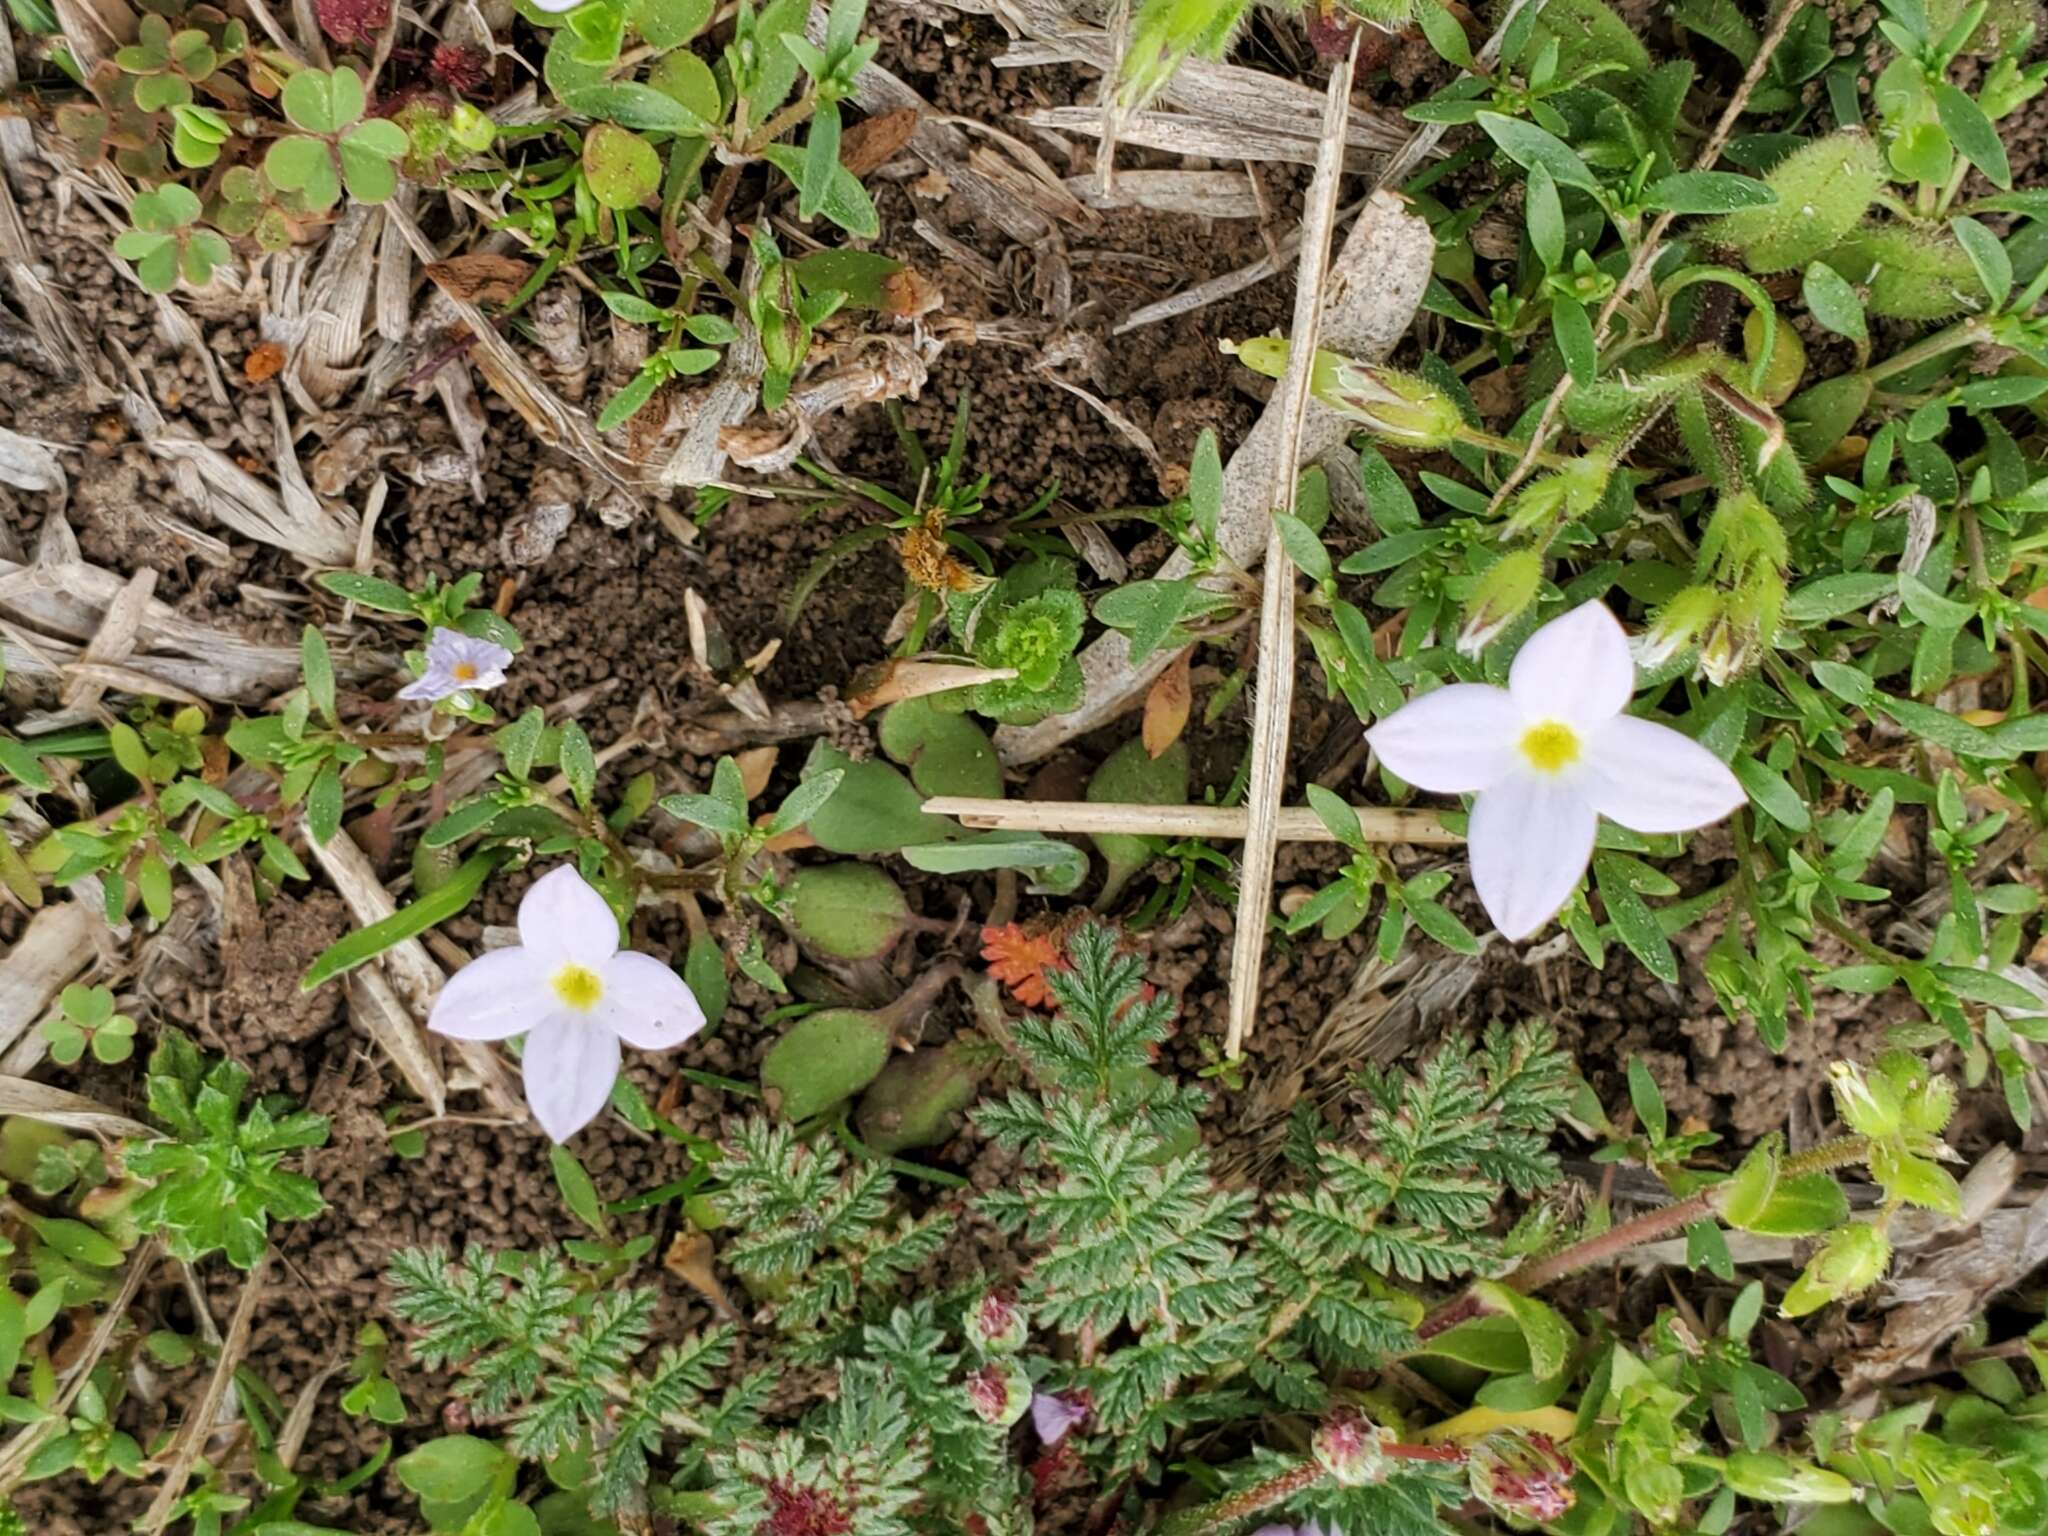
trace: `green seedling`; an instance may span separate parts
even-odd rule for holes
[[[138,281],[151,293],[168,293],[182,280],[197,289],[210,283],[215,268],[231,259],[227,241],[212,231],[194,228],[202,209],[197,195],[174,183],[138,193],[130,207],[131,228],[115,237],[114,254],[134,264]]]
[[[60,993],[58,1013],[43,1022],[41,1029],[52,1059],[62,1066],[77,1065],[89,1048],[95,1060],[109,1066],[126,1060],[134,1053],[135,1020],[116,1011],[113,992],[107,987],[70,984]]]

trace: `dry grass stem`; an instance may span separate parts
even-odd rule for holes
[[[1084,801],[1025,801],[944,796],[927,799],[922,806],[927,814],[953,817],[975,830],[1023,830],[1078,834],[1123,834],[1239,840],[1246,836],[1250,813],[1243,808],[1100,803]],[[1446,829],[1435,812],[1359,805],[1356,809],[1365,838],[1371,843],[1439,847],[1461,846],[1464,837]],[[1324,843],[1335,840],[1309,807],[1280,807],[1273,820],[1277,842]]]

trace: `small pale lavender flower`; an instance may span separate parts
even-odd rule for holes
[[[1089,1410],[1086,1403],[1071,1394],[1052,1394],[1040,1392],[1032,1395],[1031,1412],[1034,1426],[1041,1441],[1048,1446],[1056,1444],[1073,1428],[1087,1418]]]
[[[409,700],[440,701],[458,693],[493,688],[505,682],[505,669],[513,660],[513,653],[497,643],[439,626],[432,633],[425,651],[425,672],[399,691],[398,698]]]
[[[644,1050],[674,1050],[703,1027],[706,1017],[683,978],[656,957],[619,949],[619,926],[607,901],[567,864],[534,882],[521,902],[517,919],[522,944],[487,952],[455,973],[434,1003],[428,1028],[450,1038],[487,1041],[526,1034],[522,1063],[528,1101],[543,1130],[558,1144],[576,1133],[602,1111],[621,1068],[621,1041]]]
[[[1269,1524],[1253,1532],[1251,1536],[1343,1536],[1343,1532],[1334,1524],[1326,1525],[1310,1519],[1298,1525],[1289,1525],[1281,1523]]]

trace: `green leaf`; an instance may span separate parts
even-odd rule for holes
[[[737,838],[746,835],[749,824],[743,812],[736,811],[722,800],[711,795],[692,793],[678,793],[664,797],[658,802],[662,809],[679,819],[705,828],[721,838]]]
[[[1545,1303],[1490,1280],[1480,1279],[1473,1281],[1473,1294],[1486,1306],[1513,1319],[1528,1349],[1529,1373],[1540,1380],[1560,1376],[1569,1364],[1577,1336],[1565,1319]]]
[[[132,727],[123,722],[116,722],[108,728],[109,744],[115,761],[127,773],[139,782],[150,782],[150,756],[139,735]]]
[[[327,134],[337,133],[360,119],[366,103],[362,79],[351,69],[344,67],[329,71],[313,68],[298,69],[286,82],[281,95],[281,103],[288,119],[295,125],[312,133]]]
[[[1583,387],[1593,384],[1597,371],[1597,345],[1591,319],[1583,305],[1569,295],[1559,294],[1553,296],[1550,310],[1553,334],[1562,357],[1575,383]]]
[[[703,30],[714,9],[714,0],[642,0],[630,10],[631,24],[650,45],[661,50],[679,49]],[[691,54],[670,53],[664,57],[695,57]]]
[[[1274,512],[1272,521],[1290,558],[1294,564],[1321,587],[1334,583],[1335,574],[1329,554],[1319,537],[1299,517],[1283,512]]]
[[[641,207],[658,196],[662,179],[662,159],[645,139],[631,130],[607,121],[594,124],[585,136],[581,163],[592,195],[603,207],[619,210]],[[624,318],[657,325],[665,318],[664,312],[640,299],[635,301],[643,310],[653,311],[651,316],[621,312],[617,300],[632,296],[621,294],[606,294],[607,306]]]
[[[1340,844],[1355,850],[1363,850],[1366,846],[1359,817],[1350,804],[1322,785],[1312,783],[1307,786],[1306,795],[1311,807],[1323,825]]]
[[[774,814],[769,826],[769,836],[774,837],[793,831],[809,822],[837,790],[845,775],[843,770],[832,770],[817,774],[804,781],[783,801]]]
[[[2012,263],[1999,238],[1985,226],[1972,217],[1958,216],[1951,220],[1950,227],[1972,262],[1979,278],[1990,297],[1990,307],[1993,312],[2003,309],[2010,294],[2014,278]]]
[[[921,797],[904,774],[888,764],[874,759],[857,762],[822,739],[813,749],[802,771],[805,778],[836,769],[844,771],[840,787],[809,821],[808,830],[822,848],[845,855],[893,851],[910,845],[934,843],[955,835],[956,829],[948,820],[923,814]]]
[[[1548,169],[1539,163],[1529,168],[1525,192],[1525,218],[1531,245],[1546,273],[1558,270],[1563,265],[1566,240],[1566,224],[1555,181]]]
[[[1453,65],[1468,71],[1477,71],[1478,67],[1462,25],[1439,0],[1423,0],[1417,9],[1417,18],[1425,36],[1438,55]]]
[[[352,571],[337,571],[320,574],[316,579],[318,585],[347,601],[380,611],[409,615],[416,612],[416,605],[411,593],[406,589],[390,581]]]
[[[600,84],[582,85],[560,93],[563,106],[573,113],[634,129],[710,138],[714,127],[672,96],[647,84],[630,81],[611,81]]]
[[[856,238],[873,239],[880,235],[880,220],[872,200],[860,180],[835,158],[828,183],[817,198],[817,211]],[[804,190],[804,152],[790,145],[768,145],[762,154],[800,188]]]
[[[1652,1075],[1640,1059],[1631,1057],[1627,1069],[1627,1080],[1632,1105],[1639,1121],[1657,1143],[1665,1140],[1668,1132],[1668,1114],[1661,1094]]]
[[[305,681],[312,704],[324,719],[333,722],[336,718],[336,680],[330,651],[323,633],[315,626],[307,624],[302,633],[302,664]]]
[[[305,810],[308,832],[316,843],[324,847],[339,832],[343,813],[345,797],[338,764],[330,757],[321,767],[308,790]]]
[[[1836,1226],[1848,1218],[1848,1200],[1834,1180],[1826,1174],[1814,1173],[1779,1178],[1762,1210],[1741,1225],[1743,1230],[1769,1236],[1809,1236]]]
[[[1958,151],[2003,191],[2011,190],[2012,176],[2006,150],[1995,127],[1974,100],[1956,87],[1943,80],[1929,86],[1943,126]]]
[[[492,850],[471,855],[440,887],[380,921],[345,936],[316,958],[302,982],[302,991],[309,991],[465,910],[487,878],[513,856],[506,850]]]
[[[569,720],[561,726],[558,753],[558,764],[579,807],[587,811],[591,806],[595,792],[597,765],[594,751],[587,735],[577,721]]]
[[[557,1145],[550,1148],[549,1161],[556,1185],[568,1209],[600,1238],[609,1241],[612,1234],[595,1186],[581,1162],[565,1147]]]
[[[1807,267],[1802,281],[1802,297],[1815,321],[1826,329],[1860,343],[1868,341],[1867,321],[1861,299],[1852,285],[1827,263],[1816,260]]]
[[[1731,768],[1752,803],[1790,830],[1804,833],[1810,826],[1810,815],[1804,800],[1780,774],[1755,758],[1745,754],[1734,759]]]
[[[1557,184],[1593,192],[1598,190],[1597,179],[1575,150],[1536,124],[1482,110],[1476,115],[1475,122],[1510,159],[1526,168],[1541,163]]]
[[[1085,854],[1071,843],[1032,832],[991,831],[963,840],[904,847],[902,857],[915,868],[942,875],[1009,868],[1030,871],[1034,876],[1031,891],[1065,896],[1078,889],[1086,878],[1089,865]]]
[[[1675,986],[1679,976],[1678,961],[1655,916],[1636,889],[1627,865],[1613,855],[1602,853],[1592,861],[1596,885],[1616,934],[1635,957],[1658,978]]]
[[[730,986],[723,959],[723,953],[718,941],[707,932],[693,937],[687,952],[683,972],[684,979],[705,1015],[705,1032],[715,1029],[722,1020],[729,1002]]]
[[[1738,174],[1714,171],[1687,171],[1661,178],[1648,186],[1644,193],[1643,206],[1683,214],[1699,215],[1728,213],[1739,209],[1768,207],[1778,202],[1777,194],[1764,182]]]
[[[518,719],[495,733],[495,739],[507,772],[522,783],[528,779],[545,734],[545,717],[539,706],[530,706]]]
[[[443,1504],[465,1501],[483,1493],[505,1461],[508,1454],[492,1443],[472,1436],[451,1436],[433,1440],[391,1464],[402,1485],[424,1501]]]

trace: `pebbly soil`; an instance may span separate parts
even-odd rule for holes
[[[455,443],[441,412],[402,398],[319,425],[322,442],[360,428],[393,487],[377,536],[398,580],[481,571],[502,582],[528,650],[498,701],[509,711],[587,694],[580,718],[600,745],[640,725],[644,736],[724,707],[712,681],[690,661],[683,592],[704,596],[739,655],[783,638],[763,685],[780,700],[826,696],[882,654],[901,588],[889,551],[877,548],[833,572],[786,635],[780,613],[793,573],[864,518],[861,509],[740,498],[688,541],[652,515],[615,528],[584,507],[551,549],[513,542],[545,475],[581,475],[486,391],[482,499],[427,472]],[[131,998],[145,1031],[176,1025],[249,1067],[258,1083],[332,1117],[332,1143],[312,1161],[330,1206],[319,1220],[284,1228],[257,1310],[248,1363],[286,1402],[317,1396],[297,1467],[312,1480],[340,1478],[374,1452],[386,1432],[339,1412],[335,1372],[379,1306],[382,1270],[396,1248],[427,1243],[525,1248],[577,1235],[554,1190],[539,1133],[460,1117],[431,1129],[417,1158],[394,1155],[387,1120],[419,1117],[332,990],[304,997],[297,985],[307,963],[349,926],[338,897],[316,883],[228,930],[202,909],[195,941],[154,953]],[[1256,225],[1114,211],[1072,243],[1073,310],[1049,321],[1031,299],[1031,255],[963,219],[948,226],[999,278],[947,263],[907,228],[918,209],[899,185],[883,187],[884,249],[921,267],[946,291],[949,314],[1031,320],[1036,341],[949,348],[904,418],[930,443],[942,442],[961,394],[973,397],[970,466],[989,475],[988,506],[1014,511],[1056,479],[1064,504],[1088,510],[1163,500],[1157,469],[1098,413],[1035,369],[1042,343],[1065,339],[1063,377],[1098,394],[1153,442],[1164,465],[1184,463],[1201,428],[1215,427],[1227,451],[1257,416],[1259,397],[1215,343],[1285,326],[1292,296],[1284,278],[1120,342],[1106,332],[1125,311],[1264,254]],[[1643,1058],[1679,1120],[1720,1132],[1731,1150],[1788,1125],[1820,1126],[1826,1062],[1873,1053],[1891,1019],[1856,998],[1833,998],[1777,1058],[1721,1016],[1697,967],[1704,936],[1691,935],[1681,985],[1667,988],[1617,952],[1602,973],[1555,944],[1523,956],[1497,944],[1422,981],[1390,983],[1370,1048],[1383,1059],[1411,1058],[1445,1034],[1538,1013],[1552,1019],[1606,1104],[1622,1103],[1625,1062]],[[333,610],[277,552],[229,539],[223,559],[179,536],[172,519],[205,524],[115,412],[17,347],[0,348],[0,419],[17,431],[80,445],[67,513],[87,557],[120,572],[156,568],[161,599],[286,644],[305,618]],[[152,305],[105,266],[102,229],[57,206],[40,165],[9,167],[38,247],[95,335],[128,351],[166,409],[212,444],[262,463],[270,448],[269,398],[242,370],[260,340],[251,316],[230,309],[201,323],[229,397],[219,403],[198,360],[158,337]],[[1205,1129],[1225,1168],[1272,1156],[1292,1105],[1341,1093],[1354,1034],[1330,1035],[1330,1017],[1373,994],[1369,929],[1345,941],[1275,944],[1242,1091],[1218,1095]],[[996,71],[999,35],[968,18],[949,48],[925,22],[885,9],[883,59],[940,110],[994,124],[1037,102],[1077,100],[1071,71]],[[1152,979],[1182,1004],[1174,1064],[1194,1072],[1223,1027],[1231,912],[1204,897],[1148,935]],[[775,1034],[758,1021],[779,1001],[740,977],[723,1027],[670,1057],[632,1056],[633,1078],[687,1130],[717,1136],[731,1102],[680,1077],[683,1067],[749,1079]],[[616,1200],[681,1176],[687,1155],[606,1119],[575,1143],[603,1198]],[[149,1495],[119,1481],[28,1491],[20,1506],[42,1536],[105,1536],[138,1516]],[[414,1532],[413,1507],[387,1472],[347,1499],[303,1505],[299,1517],[369,1536]],[[882,412],[872,409],[830,428],[818,446],[844,472],[901,484],[903,461]],[[1297,691],[1296,762],[1317,768],[1345,760],[1357,728],[1306,668]],[[398,1448],[467,1422],[445,1379],[418,1370],[395,1351],[392,1371],[409,1405]],[[945,881],[892,865],[916,911],[936,919],[989,912],[992,880]],[[130,1400],[128,1428],[144,1438],[176,1426],[204,1383],[191,1367]],[[1202,783],[1227,784],[1245,743],[1242,699],[1192,737]],[[610,764],[608,783],[651,770],[661,792],[703,783],[709,759],[650,746]],[[1070,794],[1129,724],[1087,738],[1031,776],[1036,792]],[[949,956],[975,961],[977,922],[905,943],[889,963],[900,981]],[[194,1328],[190,1294],[165,1267],[135,1304],[143,1327]],[[926,1159],[987,1189],[1005,1177],[1005,1161],[968,1132]],[[663,1327],[680,1332],[709,1320],[711,1303],[682,1279],[650,1264],[643,1279],[664,1291]],[[0,529],[27,550],[58,499],[0,489]],[[446,933],[474,949],[485,925],[510,923],[525,876],[512,876]],[[1005,1264],[1002,1237],[970,1219],[937,1269]],[[1428,57],[1402,43],[1368,89],[1381,100],[1407,99]],[[1280,892],[1313,887],[1337,862],[1327,850],[1286,847],[1278,865]],[[357,828],[401,886],[416,825]],[[70,1085],[132,1111],[136,1074],[95,1067]],[[637,946],[679,962],[688,937],[677,919],[642,917]],[[209,1264],[199,1277],[212,1317],[226,1320],[243,1277]],[[1292,226],[1302,178],[1268,167],[1277,233]],[[1260,27],[1259,43],[1311,68],[1299,38]],[[1687,886],[1709,884],[1721,850],[1702,840]],[[925,1025],[930,1039],[965,1022],[952,998]],[[776,784],[791,783],[803,743],[783,747]],[[621,1223],[627,1233],[673,1224],[667,1209]],[[1136,570],[1160,551],[1121,535]],[[0,908],[0,940],[19,933],[20,915]],[[1402,850],[1404,873],[1427,867],[1434,855]],[[1082,145],[1062,172],[1087,169],[1093,149]],[[1150,891],[1142,877],[1122,900],[1128,910]],[[365,474],[341,485],[359,503]],[[1027,897],[1020,918],[1050,908]]]

